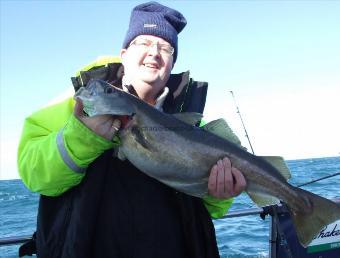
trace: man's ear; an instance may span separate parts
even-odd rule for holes
[[[127,52],[127,49],[121,49],[120,52],[120,56],[122,64],[124,65],[126,52]]]
[[[174,58],[172,55],[172,69],[173,69],[175,65]]]

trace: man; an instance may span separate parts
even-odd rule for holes
[[[28,188],[42,194],[40,199],[37,230],[37,252],[40,257],[177,257],[218,257],[218,253],[213,225],[210,217],[221,217],[231,205],[231,200],[226,200],[241,193],[246,184],[243,174],[232,166],[228,158],[219,161],[211,169],[208,185],[209,195],[203,200],[180,193],[143,174],[128,161],[121,161],[114,156],[112,149],[120,144],[116,134],[124,120],[111,116],[88,117],[84,114],[82,103],[70,99],[36,112],[26,120],[19,147],[18,162],[20,175]],[[120,55],[122,66],[116,61],[104,76],[106,80],[133,93],[146,102],[166,112],[173,113],[176,107],[182,108],[188,99],[182,93],[192,85],[190,101],[197,99],[192,82],[184,78],[175,84],[170,74],[177,58],[178,48],[178,35],[186,25],[186,20],[178,11],[154,2],[149,2],[135,7],[132,12],[129,26]],[[84,80],[81,74],[73,81],[76,89]],[[206,96],[196,101],[201,108],[196,112],[202,112]],[[91,77],[96,77],[95,71],[90,70]],[[122,76],[118,74],[124,68]]]

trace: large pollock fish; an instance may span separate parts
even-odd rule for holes
[[[300,243],[305,247],[310,243],[315,235],[324,227],[340,218],[340,207],[333,202],[317,195],[290,185],[287,181],[290,174],[287,168],[278,157],[270,157],[264,158],[253,155],[235,143],[238,139],[231,132],[224,120],[217,120],[209,123],[200,129],[193,125],[202,117],[196,114],[186,113],[172,115],[164,113],[144,102],[137,97],[100,80],[91,80],[86,87],[79,88],[74,97],[82,100],[85,112],[90,116],[109,114],[129,117],[129,121],[119,132],[121,143],[119,149],[120,157],[124,156],[141,171],[167,185],[187,194],[198,197],[204,197],[208,190],[208,178],[211,167],[220,159],[227,156],[231,161],[232,165],[240,170],[246,178],[247,184],[246,192],[257,205],[262,206],[277,203],[281,200],[288,206]],[[227,140],[221,132],[221,128],[230,132]]]

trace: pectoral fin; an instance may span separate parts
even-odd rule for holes
[[[149,142],[141,130],[136,126],[134,126],[133,128],[132,126],[131,132],[133,135],[136,141],[137,142],[145,149],[150,151],[154,148],[153,147]]]

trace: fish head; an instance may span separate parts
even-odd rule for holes
[[[76,93],[74,97],[79,99],[82,101],[84,108],[84,112],[90,117],[98,115],[106,115],[127,116],[131,116],[135,113],[134,96],[102,80],[92,79],[88,83],[85,87],[81,87]]]

